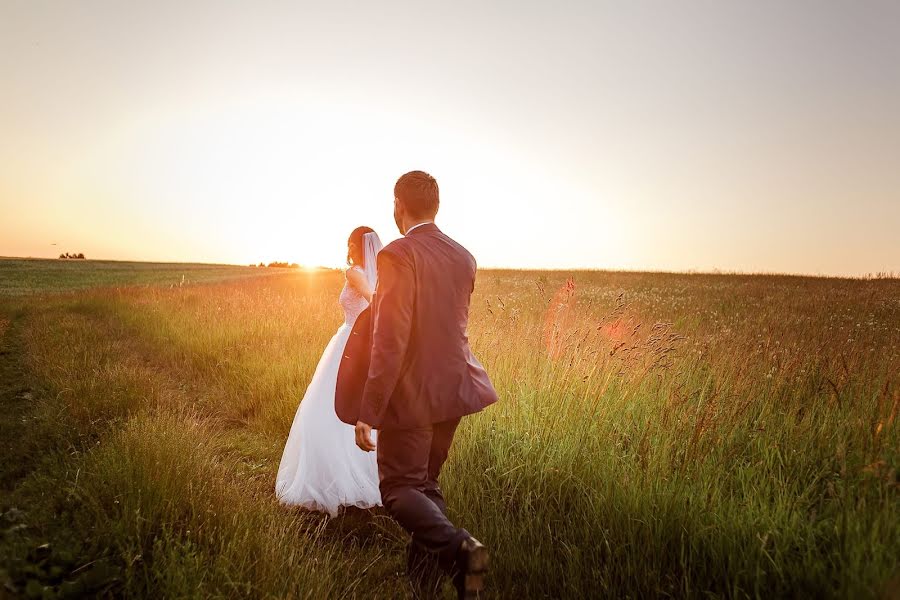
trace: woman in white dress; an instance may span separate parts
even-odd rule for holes
[[[348,241],[348,263],[350,267],[346,272],[346,283],[338,298],[346,319],[326,347],[297,411],[285,447],[278,471],[275,489],[280,503],[336,515],[342,505],[366,508],[381,505],[376,457],[374,452],[364,452],[356,446],[354,427],[341,422],[335,414],[334,400],[338,369],[344,348],[356,318],[368,305],[376,283],[375,258],[382,245],[376,233],[368,227],[359,227],[352,232]]]

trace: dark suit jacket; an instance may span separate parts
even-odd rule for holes
[[[336,393],[336,411],[343,421],[354,424],[359,419],[378,429],[422,427],[475,413],[496,401],[497,395],[483,367],[470,351],[467,335],[468,311],[476,273],[476,262],[467,250],[440,231],[435,224],[427,224],[416,228],[407,236],[390,243],[378,255],[378,281],[371,305],[356,321],[347,344],[339,371]]]

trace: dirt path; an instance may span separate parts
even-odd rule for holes
[[[28,569],[41,570],[40,561],[46,559],[49,547],[43,544],[37,531],[29,523],[29,514],[15,499],[16,489],[37,466],[35,440],[29,436],[29,418],[34,408],[34,391],[28,383],[22,334],[26,313],[24,309],[13,309],[0,305],[0,454],[2,458],[0,462],[0,598],[16,597],[28,592],[42,592],[42,586],[33,583],[31,591],[14,580],[25,581],[18,574]]]
[[[27,432],[27,415],[32,407],[33,393],[26,380],[23,343],[21,337],[21,331],[25,317],[24,310],[13,310],[0,308],[0,446],[3,458],[0,462],[0,511],[5,508],[6,496],[14,489],[16,484],[30,471],[29,449],[30,445],[21,443]]]

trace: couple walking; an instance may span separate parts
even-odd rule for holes
[[[450,523],[438,479],[462,416],[478,412],[498,399],[486,373],[469,348],[467,336],[468,311],[477,267],[473,255],[434,225],[440,202],[437,180],[420,170],[400,176],[394,188],[394,219],[403,237],[382,248],[378,235],[368,227],[355,228],[349,239],[347,280],[339,298],[346,319],[326,348],[294,419],[277,475],[276,493],[282,503],[335,514],[342,505],[368,508],[382,504],[411,536],[406,563],[415,594],[426,597],[439,591],[442,572],[450,576],[460,598],[477,598],[482,590],[488,561],[488,550],[465,530]]]

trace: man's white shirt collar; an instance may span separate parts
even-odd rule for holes
[[[405,234],[405,235],[409,235],[413,230],[424,225],[433,223],[433,221],[427,221],[415,225],[409,228]]]

